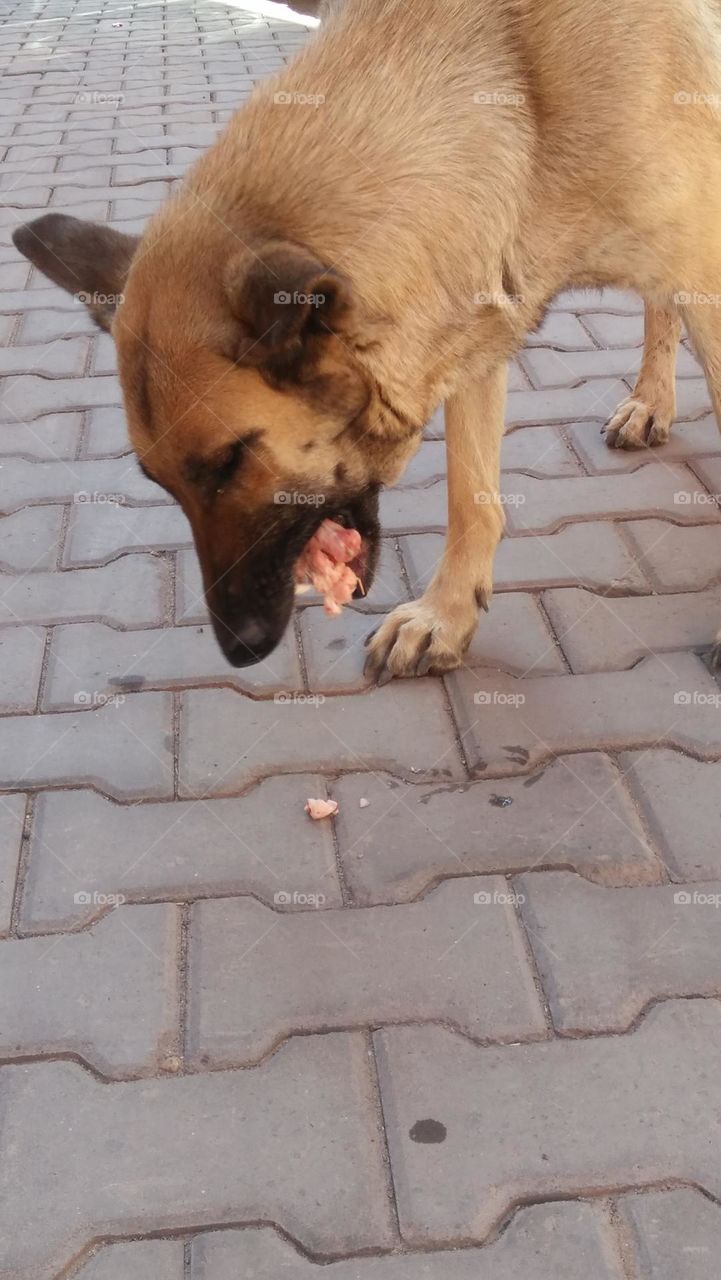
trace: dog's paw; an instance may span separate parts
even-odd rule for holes
[[[661,445],[668,441],[676,406],[659,403],[648,403],[641,399],[630,397],[621,404],[605,428],[606,443],[610,448],[637,449]]]
[[[395,609],[366,641],[368,653],[363,674],[381,686],[393,678],[443,674],[458,667],[472,637],[477,621],[477,609],[472,605],[463,610],[455,609],[452,615],[422,598],[414,602],[402,605]]]

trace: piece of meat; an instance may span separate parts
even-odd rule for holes
[[[338,812],[338,804],[335,800],[317,799],[309,798],[306,803],[305,810],[313,820],[321,820],[331,816],[335,816]]]
[[[362,549],[362,537],[356,529],[347,529],[330,520],[325,520],[307,544],[297,562],[295,570],[296,582],[301,589],[309,585],[324,597],[324,608],[327,615],[334,616],[340,614],[342,607],[351,600],[360,580],[349,564],[359,556]]]

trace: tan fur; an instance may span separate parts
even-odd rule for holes
[[[610,424],[609,443],[631,447],[665,440],[674,411],[673,366],[682,316],[704,362],[717,411],[721,410],[721,307],[703,300],[721,295],[721,5],[709,0],[377,0],[345,0],[289,68],[260,87],[190,174],[184,190],[155,215],[139,245],[114,327],[133,443],[153,474],[176,493],[191,518],[207,580],[245,556],[260,519],[271,520],[270,494],[289,482],[326,493],[341,462],[354,486],[393,482],[420,439],[420,428],[440,402],[446,402],[450,513],[447,552],[424,598],[393,613],[371,641],[370,671],[383,677],[457,666],[474,627],[477,606],[491,597],[493,555],[504,524],[498,499],[505,365],[555,294],[566,285],[617,285],[637,290],[647,302],[647,352],[634,396]],[[351,300],[307,359],[308,378],[277,384],[249,345],[264,339],[250,324],[238,365],[236,322],[228,307],[228,270],[241,303],[268,271],[263,252],[269,241],[290,244],[341,278]],[[253,427],[263,430],[262,442],[220,506],[204,503],[180,474],[189,450],[203,453]],[[139,363],[148,357],[155,422],[150,433],[137,383]]]

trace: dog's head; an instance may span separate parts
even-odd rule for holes
[[[379,390],[356,356],[366,337],[350,283],[304,247],[283,240],[253,241],[248,247],[220,232],[214,245],[186,234],[180,243],[161,223],[140,240],[59,214],[49,214],[15,232],[15,245],[46,275],[85,302],[99,325],[114,336],[131,440],[143,471],[177,498],[191,524],[216,635],[228,659],[237,667],[261,660],[279,643],[294,606],[294,566],[306,543],[326,517],[360,531],[364,549],[353,567],[368,590],[379,554],[378,493],[381,485],[393,482],[418,442],[417,429],[382,430],[376,413],[384,415]]]

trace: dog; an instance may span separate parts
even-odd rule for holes
[[[320,30],[286,70],[261,85],[138,238],[51,212],[16,231],[15,244],[50,280],[88,297],[91,314],[114,336],[130,434],[143,471],[177,499],[191,522],[216,635],[229,661],[238,666],[262,660],[280,640],[294,608],[293,567],[304,545],[327,516],[361,531],[362,577],[369,588],[378,556],[378,492],[396,481],[421,440],[424,425],[438,405],[445,404],[449,497],[448,535],[442,559],[425,595],[392,611],[368,643],[367,671],[373,679],[442,673],[458,666],[492,590],[494,556],[504,525],[499,480],[507,364],[560,289],[614,285],[637,291],[645,299],[646,346],[636,388],[607,425],[609,447],[631,449],[663,444],[675,415],[674,366],[682,319],[704,367],[717,416],[721,422],[721,308],[705,302],[721,293],[721,4],[713,0],[414,0],[350,0],[329,7]]]

